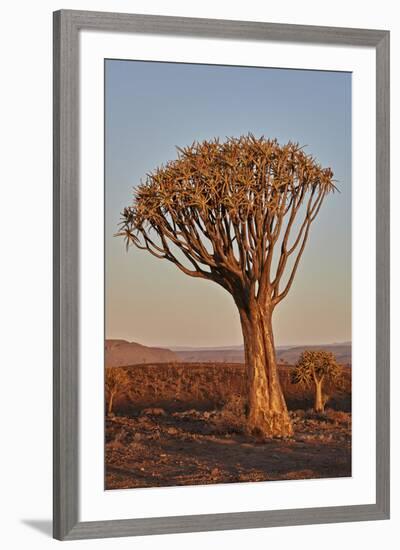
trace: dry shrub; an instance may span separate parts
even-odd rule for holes
[[[190,410],[207,411],[225,409],[225,413],[240,416],[244,414],[246,390],[246,370],[244,364],[224,363],[160,363],[120,367],[116,368],[125,373],[127,380],[124,394],[116,395],[114,413],[127,415],[136,414],[147,408],[162,408],[167,413]],[[289,410],[305,410],[313,406],[314,396],[312,388],[303,389],[291,383],[291,371],[293,367],[280,365],[279,372],[283,391]],[[351,368],[345,371],[346,389],[331,388],[327,383],[324,394],[330,395],[328,406],[337,410],[351,411]]]
[[[212,417],[212,421],[222,432],[228,432],[241,433],[245,431],[246,422],[245,421],[245,401],[241,395],[233,394],[227,399],[222,408],[214,413]]]
[[[304,412],[303,420],[317,421],[323,424],[326,424],[327,429],[333,424],[340,425],[344,427],[348,427],[351,423],[351,413],[342,411],[338,411],[330,408],[327,409],[323,412],[316,412],[311,408]]]
[[[242,395],[236,394],[232,394],[225,403],[223,409],[226,413],[230,413],[235,415],[241,417],[245,415],[245,408],[246,404],[244,399]]]
[[[332,422],[343,425],[349,425],[351,422],[351,416],[349,413],[341,411],[337,411],[332,409],[326,409],[325,414],[326,418]]]

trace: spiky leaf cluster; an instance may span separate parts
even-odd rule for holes
[[[250,134],[221,142],[217,139],[200,142],[178,150],[178,158],[154,170],[134,191],[133,203],[123,210],[119,234],[125,238],[127,243],[148,251],[156,257],[169,260],[188,275],[214,280],[232,293],[236,287],[258,289],[259,296],[264,299],[268,293],[277,304],[286,294],[290,287],[308,235],[310,225],[317,215],[325,195],[335,189],[332,170],[321,166],[296,143],[279,144],[276,139],[257,138]],[[286,287],[280,292],[279,284],[288,259],[294,254],[294,265]],[[281,234],[281,241],[276,272],[271,270],[273,250]],[[295,237],[289,242],[295,219],[299,216],[302,208],[303,212]]]
[[[336,385],[340,384],[343,375],[341,366],[337,363],[335,355],[331,352],[320,350],[306,350],[301,355],[292,373],[292,383],[300,384],[302,386],[309,386],[313,383],[323,381],[324,379]]]

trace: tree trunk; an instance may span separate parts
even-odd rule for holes
[[[110,392],[110,396],[108,404],[108,416],[110,416],[112,414],[113,410],[113,402],[115,393],[114,392]]]
[[[322,394],[322,380],[315,380],[315,403],[314,408],[315,412],[323,412],[324,410],[324,406]]]
[[[288,436],[292,435],[293,431],[279,379],[272,328],[272,312],[266,308],[262,308],[256,303],[252,307],[244,309],[239,308],[243,334],[247,372],[248,392],[248,400],[247,423],[249,432],[266,438]]]

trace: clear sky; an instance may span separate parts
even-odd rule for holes
[[[291,291],[274,312],[275,341],[279,345],[330,343],[351,340],[351,73],[130,61],[106,60],[106,96],[106,174],[105,189],[106,211],[105,237],[106,255],[106,338],[121,338],[152,346],[225,346],[242,344],[239,319],[232,297],[215,283],[186,276],[173,265],[132,247],[127,254],[121,238],[114,237],[121,210],[131,203],[133,189],[147,173],[166,161],[176,158],[176,146],[184,146],[200,140],[252,133],[257,136],[276,137],[281,144],[290,140],[298,142],[324,166],[332,167],[340,192],[328,196],[313,226]]]

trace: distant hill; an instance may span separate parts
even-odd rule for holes
[[[238,346],[218,348],[176,348],[170,349],[164,348],[148,347],[135,342],[129,342],[125,340],[106,340],[105,347],[105,366],[125,366],[141,364],[182,362],[187,363],[244,363],[244,352],[242,346]],[[351,342],[342,343],[278,347],[277,352],[277,358],[279,363],[295,364],[302,352],[306,349],[314,349],[330,351],[334,353],[339,363],[351,365]]]
[[[300,355],[305,349],[310,350],[322,350],[331,352],[335,354],[338,363],[343,364],[352,364],[352,352],[351,343],[345,342],[347,343],[316,345],[299,346],[283,349],[278,349],[277,352],[278,361],[290,364],[295,364],[297,361]]]
[[[144,346],[135,342],[130,342],[123,340],[106,340],[105,345],[105,365],[108,367],[125,366],[130,365],[152,363],[168,363],[180,361],[180,358],[172,351],[167,349]]]
[[[242,347],[223,348],[219,349],[215,348],[205,349],[181,349],[175,350],[176,355],[184,362],[212,362],[235,363],[240,363],[244,362],[244,352]],[[278,362],[291,364],[295,364],[302,352],[306,349],[316,349],[334,352],[339,363],[344,364],[351,364],[351,343],[345,342],[346,343],[334,344],[308,345],[288,347],[277,347],[277,356]]]

